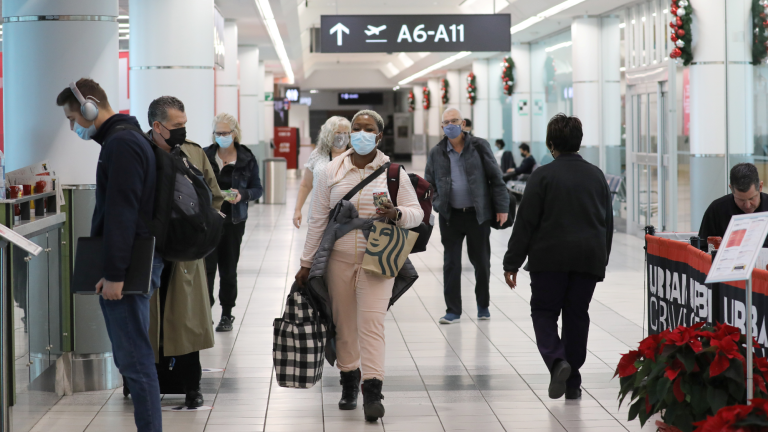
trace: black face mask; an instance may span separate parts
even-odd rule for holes
[[[525,154],[522,153],[520,154],[522,158],[525,158],[526,157]]]
[[[170,132],[170,138],[164,138],[167,144],[172,148],[180,145],[184,143],[186,139],[186,128],[184,127],[178,128],[171,130],[167,128],[163,125],[164,128]]]

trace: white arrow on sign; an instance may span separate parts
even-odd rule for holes
[[[330,34],[337,33],[337,45],[340,46],[342,45],[342,33],[350,34],[349,33],[349,29],[341,23],[337,23],[335,26],[330,29]]]

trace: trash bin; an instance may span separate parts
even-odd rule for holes
[[[287,162],[285,158],[269,158],[264,160],[265,172],[265,204],[286,204]]]

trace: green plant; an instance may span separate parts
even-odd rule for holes
[[[708,416],[706,420],[693,424],[698,428],[693,432],[756,432],[765,431],[768,427],[768,400],[762,399],[753,399],[750,405],[739,405],[729,406],[722,408],[713,416]]]
[[[689,0],[672,0],[670,8],[670,12],[673,18],[669,25],[672,30],[670,37],[671,41],[675,43],[675,47],[669,54],[670,58],[681,58],[687,67],[693,60],[691,27],[693,10],[690,4]]]
[[[745,349],[746,338],[737,328],[726,324],[718,324],[714,327],[705,327],[703,322],[689,327],[681,327],[650,336],[640,342],[639,348],[623,355],[615,372],[620,378],[619,405],[630,395],[629,421],[638,417],[643,425],[652,415],[659,413],[665,423],[676,427],[685,432],[693,432],[693,422],[701,421],[714,414],[723,407],[746,403],[746,378]],[[768,360],[755,358],[754,369],[755,397],[767,396]]]
[[[507,96],[511,96],[513,92],[514,80],[514,75],[513,73],[515,65],[513,60],[511,56],[504,57],[502,64],[502,74],[501,76],[504,93]]]

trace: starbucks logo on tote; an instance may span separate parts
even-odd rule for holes
[[[396,276],[399,270],[402,257],[410,252],[410,247],[406,251],[406,246],[410,232],[390,225],[380,224],[374,224],[370,232],[368,248],[366,250],[366,254],[377,259],[382,275],[390,277]]]

